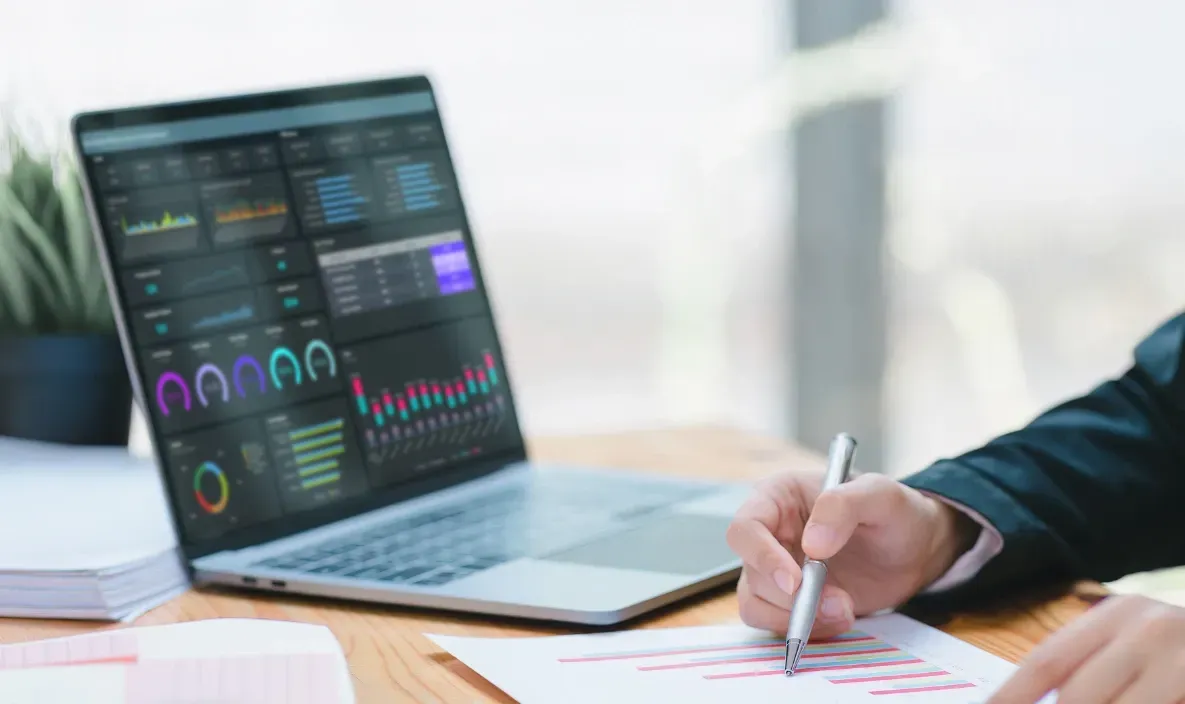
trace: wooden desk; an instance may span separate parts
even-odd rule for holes
[[[334,630],[349,658],[359,703],[509,700],[504,695],[428,641],[421,633],[516,636],[561,633],[561,628],[436,612],[338,603],[297,598],[259,598],[230,593],[190,592],[140,618],[135,625],[155,625],[215,617],[252,617],[293,620],[324,624]],[[533,456],[541,460],[633,468],[702,476],[754,478],[779,469],[818,461],[813,455],[793,448],[780,441],[717,428],[697,428],[592,437],[546,439],[533,443]],[[1015,662],[1043,638],[1087,609],[1089,598],[1073,595],[1007,615],[961,617],[941,627],[946,631]],[[722,589],[651,616],[630,626],[644,628],[716,624],[739,621],[732,589]],[[72,634],[104,627],[73,622],[0,619],[0,644]]]

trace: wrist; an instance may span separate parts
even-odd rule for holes
[[[948,572],[959,558],[973,547],[982,528],[970,516],[947,503],[931,496],[925,496],[926,500],[932,512],[932,526],[930,547],[927,553],[929,557],[924,572],[924,581],[920,588],[924,589],[935,582]]]

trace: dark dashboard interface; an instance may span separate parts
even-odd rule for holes
[[[430,91],[79,132],[79,140],[158,447],[186,543],[194,543],[365,494],[472,458],[520,446],[522,442],[457,185]]]

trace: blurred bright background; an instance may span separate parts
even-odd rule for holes
[[[690,423],[724,424],[794,438],[794,346],[786,334],[792,306],[817,304],[787,296],[794,228],[791,129],[804,106],[877,93],[887,100],[887,353],[883,362],[884,469],[906,473],[1022,423],[1040,409],[1121,370],[1139,338],[1185,303],[1185,198],[1185,101],[1171,76],[1185,55],[1178,33],[1185,7],[1171,1],[911,0],[892,4],[864,59],[794,53],[791,3],[784,0],[371,1],[367,0],[107,0],[100,2],[0,0],[0,105],[53,142],[75,110],[421,71],[436,81],[529,434],[586,433]]]

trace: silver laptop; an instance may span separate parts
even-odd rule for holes
[[[529,463],[517,418],[515,399],[432,87],[424,76],[81,114],[73,122],[75,145],[137,399],[145,409],[183,550],[196,583],[593,624],[615,623],[733,578],[739,566],[723,541],[726,524],[746,492],[739,486],[584,468],[545,468]]]

